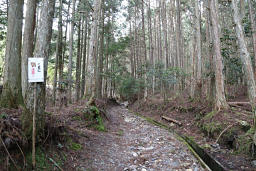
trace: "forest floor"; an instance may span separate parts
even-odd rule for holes
[[[157,96],[147,99],[147,101],[141,100],[137,101],[129,107],[133,112],[137,112],[142,115],[150,118],[166,125],[171,129],[175,130],[176,133],[180,135],[184,135],[189,137],[201,147],[225,168],[225,170],[256,170],[255,166],[252,165],[253,158],[248,155],[246,155],[239,153],[235,150],[235,147],[247,142],[238,142],[237,138],[239,134],[245,134],[245,132],[241,132],[241,126],[236,122],[241,121],[252,125],[252,113],[248,112],[248,106],[238,106],[227,111],[217,111],[214,113],[211,108],[206,102],[206,100],[197,101],[192,101],[185,95],[165,101],[159,96]],[[248,101],[247,97],[239,97],[239,99],[233,99],[233,101]],[[174,120],[178,123],[168,121],[162,118],[163,115]],[[225,130],[217,143],[216,140],[224,129],[225,128]],[[225,135],[228,131],[230,134]]]
[[[140,170],[144,171],[149,170],[180,170],[195,171],[204,170],[192,153],[184,143],[178,140],[176,136],[168,131],[152,124],[145,120],[133,114],[126,108],[116,104],[108,104],[106,108],[105,119],[105,126],[104,131],[100,131],[88,128],[88,124],[82,119],[80,119],[84,106],[82,101],[65,109],[64,112],[59,112],[60,118],[66,119],[65,124],[69,125],[69,129],[79,133],[78,135],[72,136],[72,140],[77,148],[69,148],[63,147],[62,151],[66,154],[65,160],[61,167],[65,170],[136,170]],[[48,110],[52,112],[53,108]]]
[[[38,170],[112,170],[140,170],[144,171],[148,170],[179,170],[190,171],[205,170],[200,163],[181,139],[174,133],[160,126],[150,123],[148,119],[138,116],[137,113],[160,122],[167,126],[178,134],[189,136],[217,161],[219,161],[226,170],[255,170],[251,164],[253,159],[247,155],[237,154],[232,146],[236,146],[233,138],[230,144],[221,143],[221,141],[226,142],[230,141],[220,138],[220,143],[216,143],[216,139],[222,130],[223,127],[214,129],[210,126],[210,131],[206,129],[202,130],[203,125],[219,125],[219,122],[224,123],[224,129],[230,125],[233,125],[237,128],[235,123],[239,120],[249,123],[251,125],[252,118],[247,106],[239,107],[225,111],[211,113],[211,109],[207,103],[192,101],[186,97],[182,96],[164,102],[159,95],[145,101],[139,100],[127,108],[109,100],[95,101],[97,108],[91,107],[86,107],[86,99],[63,108],[47,106],[47,112],[49,116],[47,123],[50,125],[46,131],[46,138],[42,145],[38,145],[36,157]],[[21,112],[20,110],[6,110],[1,111],[2,121],[0,125],[6,123],[5,117],[15,123],[10,123],[20,128],[19,124],[15,124]],[[18,150],[10,151],[15,161],[29,170],[29,165],[24,165],[23,160],[27,162],[31,161],[31,153],[24,151],[25,156]],[[181,125],[163,120],[162,115],[171,118],[181,123]],[[0,158],[1,170],[5,170],[7,161],[3,158]],[[235,129],[235,133],[243,134],[240,129]],[[235,134],[231,133],[228,137],[235,137]],[[13,120],[9,114],[9,113],[13,113]],[[14,129],[9,124],[10,130]],[[5,154],[4,150],[0,152]]]

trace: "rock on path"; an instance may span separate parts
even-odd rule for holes
[[[109,120],[108,132],[104,132],[96,133],[88,139],[84,140],[83,145],[83,150],[79,156],[79,162],[76,167],[76,170],[107,170],[111,171],[118,170],[132,170],[145,171],[173,170],[196,171],[204,170],[200,164],[186,146],[175,137],[175,135],[166,130],[153,125],[129,112],[126,108],[118,106],[112,106],[107,111],[107,113]]]

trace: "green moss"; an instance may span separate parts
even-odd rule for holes
[[[204,149],[211,149],[211,146],[209,144],[205,144],[201,147]]]
[[[75,112],[79,112],[82,111],[78,108],[74,109]]]
[[[81,150],[82,149],[82,145],[73,141],[74,140],[70,137],[68,137],[67,142],[68,146],[67,147],[72,150],[77,151]]]
[[[71,149],[75,151],[78,151],[82,149],[82,145],[74,142],[71,142],[70,147],[69,145],[70,149]]]
[[[246,155],[254,154],[255,152],[254,150],[253,152],[254,143],[252,138],[255,132],[255,129],[251,128],[247,133],[238,137],[236,146],[237,148],[236,153],[241,154],[248,154]]]
[[[217,122],[212,122],[208,123],[204,123],[201,127],[202,130],[207,133],[208,136],[212,137],[216,137],[223,129],[223,125],[221,123]]]
[[[29,140],[33,139],[32,138],[33,121],[32,118],[33,120],[32,114],[29,110],[25,109],[22,112],[21,120],[22,122],[22,126],[23,132],[28,139]]]
[[[52,116],[52,113],[50,112],[45,112],[45,115],[48,116]]]
[[[98,115],[96,119],[98,124],[94,126],[96,127],[95,128],[99,131],[106,131],[103,121],[100,115]]]
[[[82,121],[82,118],[80,116],[76,115],[77,116],[73,116],[72,119],[74,121]]]
[[[117,134],[119,136],[123,136],[124,133],[123,130],[119,130]]]
[[[91,106],[88,111],[88,109],[86,109],[83,113],[83,115],[86,120],[87,118],[87,122],[94,122],[96,119],[96,124],[90,126],[92,127],[98,130],[98,131],[102,131],[105,132],[106,130],[105,126],[104,125],[103,119],[100,114],[100,110],[95,106]]]
[[[37,147],[36,150],[36,154],[35,156],[36,160],[36,164],[37,170],[51,170],[50,167],[49,163],[48,163],[46,155],[40,147]],[[32,154],[33,153],[29,152],[26,157],[27,165],[28,163],[28,168],[32,168]]]
[[[4,119],[7,118],[8,115],[5,113],[1,113],[0,115],[0,119]]]
[[[96,114],[97,115],[101,114],[100,113],[99,109],[95,106],[91,106],[90,109],[90,111]]]
[[[4,87],[1,97],[0,102],[0,106],[6,108],[17,108],[20,106],[18,105],[24,106],[24,104],[22,96],[21,88],[15,91],[12,91],[9,85],[7,84],[5,84]]]
[[[204,120],[209,120],[213,118],[213,116],[218,112],[214,111],[211,111],[211,112],[207,114],[204,118]]]
[[[160,127],[164,129],[170,130],[169,127],[164,124],[161,123],[157,121],[152,119],[153,118],[147,117],[146,117],[138,113],[135,113],[135,115],[136,115],[148,121],[148,122]]]

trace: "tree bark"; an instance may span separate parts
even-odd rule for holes
[[[37,129],[36,129],[38,133],[42,134],[42,129],[44,128],[45,116],[46,93],[46,81],[47,75],[48,61],[50,49],[50,45],[52,34],[52,29],[53,21],[55,6],[55,0],[43,0],[41,10],[39,23],[38,28],[38,38],[36,42],[35,53],[35,57],[45,58],[44,59],[44,82],[42,83],[37,83],[36,92],[37,90],[37,102],[36,106],[37,106],[36,110],[37,118]],[[33,113],[34,103],[34,95],[33,91],[35,87],[34,88],[34,84],[30,83],[28,85],[28,89],[26,97],[27,99],[26,108],[31,114]],[[24,127],[26,133],[30,134],[31,125],[31,120],[28,118],[24,118],[23,121],[23,129]],[[24,116],[28,116],[28,113],[27,115]]]
[[[255,15],[255,11],[252,6],[251,1],[252,0],[248,0],[249,11],[251,24],[252,34],[253,45],[254,55],[254,73],[256,79],[256,30]]]
[[[24,33],[23,39],[22,58],[22,93],[25,104],[26,102],[26,93],[28,82],[28,59],[29,57],[33,57],[34,43],[34,35],[36,20],[36,10],[37,2],[34,0],[28,0],[27,3],[26,8],[27,8],[25,20]]]
[[[72,12],[71,27],[69,35],[69,57],[68,74],[68,95],[69,103],[72,103],[72,87],[73,83],[72,74],[72,68],[73,64],[72,60],[73,56],[73,36],[74,28],[75,12],[75,8],[76,0],[72,0]]]
[[[228,109],[229,107],[229,105],[227,104],[225,95],[224,90],[224,83],[223,66],[221,52],[220,46],[219,27],[219,23],[216,11],[218,10],[216,6],[215,5],[215,0],[209,0],[210,2],[211,19],[212,23],[213,35],[214,39],[215,55],[215,68],[216,94],[216,98],[215,107],[217,110],[224,109]]]
[[[202,88],[202,84],[201,80],[202,70],[202,63],[201,46],[201,19],[200,15],[199,4],[198,0],[195,0],[195,14],[196,20],[195,18],[196,24],[195,22],[196,28],[196,45],[197,63],[197,72],[196,77],[197,75],[196,81],[197,79],[196,92],[197,98],[199,99],[201,98]]]
[[[144,1],[142,0],[141,7],[142,23],[142,30],[143,36],[142,34],[143,40],[143,47],[144,53],[143,51],[144,61],[145,68],[144,79],[144,85],[145,83],[144,92],[144,100],[146,100],[148,95],[147,82],[147,63],[146,65],[147,61],[147,54],[146,39],[145,26],[145,22],[144,7]]]
[[[176,46],[176,63],[177,61],[176,67],[181,67],[180,63],[181,57],[181,19],[180,10],[181,12],[180,7],[180,0],[176,0],[176,7],[177,5],[176,10],[176,43],[177,41]]]
[[[82,61],[83,59],[82,68],[82,73],[81,88],[81,96],[82,98],[85,94],[85,84],[86,78],[85,80],[86,69],[87,49],[87,30],[88,22],[87,24],[88,20],[87,17],[88,17],[86,13],[85,17],[84,30],[84,43],[83,47],[84,45],[83,53],[83,57]]]
[[[18,0],[10,0],[9,4],[8,17],[7,39],[6,44],[5,65],[4,72],[3,89],[1,97],[1,106],[6,107],[13,108],[17,108],[19,104],[23,104],[21,85],[21,54],[22,32],[23,9],[24,1],[22,0],[16,1]]]
[[[165,0],[162,0],[162,21],[164,36],[164,44],[165,60],[165,69],[167,69],[169,65],[169,59],[168,44],[168,40],[167,29],[167,25],[166,10],[166,4]]]
[[[54,76],[53,93],[53,98],[54,102],[53,102],[55,106],[56,96],[57,81],[58,79],[57,77],[58,73],[58,68],[59,70],[59,88],[61,87],[62,77],[62,71],[63,73],[62,66],[62,56],[63,58],[62,49],[62,4],[63,6],[62,0],[59,0],[60,4],[59,9],[59,13],[58,30],[57,42],[56,49],[55,67]]]
[[[105,16],[105,9],[104,0],[102,0],[101,18],[101,25],[100,42],[99,58],[98,62],[99,62],[98,72],[96,73],[98,74],[97,79],[97,98],[102,98],[102,82],[103,64],[104,48],[104,36],[105,28],[104,30],[105,25],[104,22],[105,18],[104,14]]]
[[[208,61],[210,66],[209,65],[208,73],[212,73],[214,72],[214,67],[213,69],[214,64],[213,55],[213,49],[211,45],[213,41],[212,38],[211,29],[210,12],[210,7],[209,0],[206,0],[205,8],[206,12],[206,52]],[[213,75],[211,74],[210,75],[209,85],[208,89],[209,97],[209,101],[213,104],[215,97],[215,79]]]
[[[100,11],[102,1],[100,0],[95,0],[94,3],[93,21],[91,28],[91,33],[89,47],[89,57],[88,55],[89,61],[93,61],[93,63],[94,67],[90,69],[94,72],[93,80],[93,84],[92,86],[93,88],[91,98],[89,101],[89,103],[91,103],[95,97],[97,92],[96,93],[97,73],[96,75],[97,67],[97,62],[96,47],[98,39],[97,38],[97,34],[99,25],[99,21]]]
[[[256,113],[255,107],[256,103],[256,89],[254,76],[253,72],[252,63],[250,57],[245,40],[244,31],[241,22],[241,20],[238,5],[239,5],[239,1],[237,0],[232,0],[232,6],[234,13],[233,15],[235,24],[236,24],[236,35],[238,39],[238,42],[240,50],[240,55],[243,65],[245,72],[246,79],[248,88],[248,93],[252,110],[254,113],[254,127],[256,127],[256,117],[255,113]],[[256,145],[256,141],[255,139],[255,143]]]
[[[78,29],[77,50],[76,67],[76,87],[75,91],[76,97],[75,95],[76,103],[80,98],[80,88],[81,72],[81,14],[78,14]],[[81,0],[79,0],[78,10],[80,10]]]

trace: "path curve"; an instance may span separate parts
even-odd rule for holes
[[[109,119],[108,128],[108,132],[102,132],[89,136],[89,138],[85,139],[83,143],[83,150],[79,156],[80,162],[76,168],[79,170],[106,170],[113,171],[132,170],[145,171],[173,170],[196,171],[204,170],[198,161],[183,143],[178,140],[174,134],[164,129],[158,127],[149,123],[145,120],[133,114],[127,109],[121,106],[112,106],[107,109],[107,115]]]

